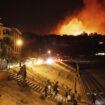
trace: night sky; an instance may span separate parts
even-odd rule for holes
[[[4,25],[5,26],[15,27],[19,28],[22,32],[32,32],[36,33],[41,34],[51,33],[56,26],[59,22],[61,20],[65,18],[68,14],[71,15],[76,11],[80,11],[83,7],[83,0],[1,0],[0,3],[0,17],[2,18],[2,22]]]

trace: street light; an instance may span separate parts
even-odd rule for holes
[[[22,47],[23,43],[23,40],[21,39],[17,39],[16,42],[16,46],[20,47],[21,48]],[[19,59],[20,57],[20,63],[19,61],[20,68],[21,66],[21,49],[20,50],[20,55]]]
[[[47,53],[50,54],[51,54],[51,50],[48,50]]]
[[[24,44],[23,43],[22,39],[17,39],[16,41],[16,45],[20,47]]]

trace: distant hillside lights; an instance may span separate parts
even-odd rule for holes
[[[98,53],[94,54],[97,56],[105,56],[105,52],[100,52]],[[105,42],[101,41],[100,40],[99,45],[103,45]]]
[[[100,53],[102,52],[94,54],[97,56],[105,56],[105,52]]]
[[[99,42],[100,45],[104,44],[104,42]]]

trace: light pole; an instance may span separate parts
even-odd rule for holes
[[[74,84],[74,92],[78,91],[77,90],[76,88],[77,86],[77,78],[79,75],[79,66],[77,62],[76,64],[76,74]]]
[[[74,79],[74,91],[76,94],[77,89],[76,88],[76,76]]]
[[[19,56],[20,63],[19,61],[20,68],[21,66],[21,56],[22,50],[23,40],[21,39],[17,39],[16,42],[16,47],[17,45],[20,49],[19,50],[20,55]]]

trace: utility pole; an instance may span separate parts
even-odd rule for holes
[[[77,62],[76,64],[76,74],[74,80],[74,92],[78,91],[77,90],[77,78],[79,75],[79,66]]]
[[[1,40],[0,42],[0,58],[1,56],[2,51],[1,44]]]
[[[76,82],[76,77],[75,75],[74,82],[74,91],[76,94],[77,88],[76,90],[77,85],[76,87],[77,83],[76,85],[77,80]]]

